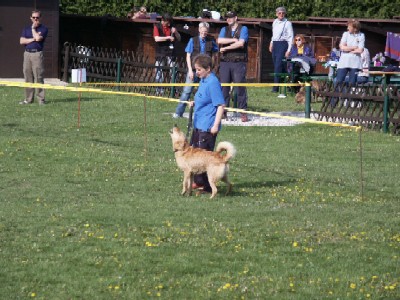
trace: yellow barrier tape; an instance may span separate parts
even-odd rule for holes
[[[144,94],[127,92],[115,91],[104,90],[91,88],[85,88],[73,86],[74,87],[66,86],[59,86],[47,84],[27,83],[23,82],[1,81],[0,79],[0,85],[8,86],[13,87],[44,88],[49,89],[70,91],[75,92],[86,92],[106,94],[123,95],[135,96],[140,97],[145,97],[149,99],[154,99],[177,103],[181,102],[185,102],[178,99],[169,98],[157,96],[149,96]],[[346,124],[329,122],[325,121],[319,121],[306,118],[302,118],[289,116],[284,116],[272,113],[267,113],[231,108],[226,108],[227,111],[243,113],[275,118],[292,120],[300,122],[313,124],[333,126],[336,127],[343,127],[355,129],[357,131],[361,130],[361,126],[357,126]],[[144,86],[151,86],[149,85],[141,85]],[[269,85],[275,85],[274,83]],[[302,84],[305,85],[309,84]]]
[[[83,85],[96,86],[111,86],[142,87],[173,87],[194,86],[198,86],[198,83],[114,83],[86,83]],[[231,86],[254,87],[259,87],[288,86],[286,87],[293,86],[304,86],[311,85],[308,83],[222,83],[221,86]]]

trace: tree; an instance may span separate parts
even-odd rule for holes
[[[145,5],[149,12],[156,12],[160,14],[168,12],[175,16],[186,16],[199,17],[204,8],[217,11],[223,15],[229,10],[234,10],[238,12],[239,16],[253,18],[275,18],[275,10],[277,6],[286,6],[290,20],[305,20],[309,16],[313,16],[337,18],[356,18],[387,19],[400,15],[400,5],[399,0],[337,0],[333,1],[319,0],[310,1],[304,0],[288,0],[284,1],[260,0],[241,1],[223,0],[199,0],[195,1],[181,0],[173,0],[169,1],[161,0],[145,0],[141,1],[135,0],[60,0],[60,9],[61,13],[70,14],[80,14],[90,16],[100,16],[109,15],[117,17],[125,17],[133,6],[138,6]]]

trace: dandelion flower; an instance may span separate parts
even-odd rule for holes
[[[354,289],[358,286],[354,283],[351,283],[350,286],[351,289]]]

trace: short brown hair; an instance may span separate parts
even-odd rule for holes
[[[361,24],[358,20],[354,19],[352,19],[348,21],[347,24],[347,25],[352,26],[355,30],[356,34],[357,33],[359,32],[361,28]]]
[[[36,13],[39,14],[40,18],[41,16],[41,11],[37,10],[33,10],[31,13],[31,17],[32,15],[32,14]]]
[[[211,70],[212,64],[212,60],[210,56],[205,54],[198,54],[194,59],[193,64],[197,64],[201,66],[202,68],[206,69],[210,68]]]

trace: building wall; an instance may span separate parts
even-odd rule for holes
[[[23,73],[22,69],[24,48],[19,42],[22,30],[26,26],[31,25],[30,17],[32,9],[39,9],[42,13],[42,23],[49,28],[49,33],[45,43],[44,53],[45,61],[45,77],[50,78],[58,78],[58,54],[59,18],[59,0],[0,0],[0,78],[19,78],[23,77]]]

